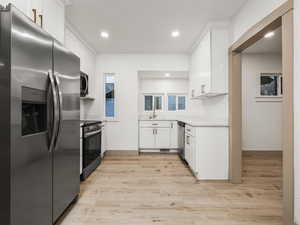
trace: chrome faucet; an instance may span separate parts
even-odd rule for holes
[[[155,109],[156,111],[156,105],[154,101],[154,106],[152,118],[155,119],[157,117],[156,113]]]
[[[154,105],[153,109],[152,116],[150,116],[150,119],[155,119],[157,117],[156,113],[155,109],[156,111],[156,103],[154,98]]]

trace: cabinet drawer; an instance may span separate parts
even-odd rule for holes
[[[171,121],[140,121],[140,126],[141,128],[145,127],[158,128],[171,128]]]

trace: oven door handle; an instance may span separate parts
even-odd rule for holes
[[[94,135],[98,134],[102,132],[102,129],[95,131],[84,134],[84,138],[87,138]]]

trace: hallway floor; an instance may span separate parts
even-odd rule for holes
[[[81,185],[81,195],[77,202],[58,225],[148,225],[152,224],[163,225],[281,225],[282,221],[282,192],[281,188],[282,176],[282,159],[280,155],[271,153],[270,155],[260,154],[243,155],[243,185],[234,185],[224,181],[196,181],[188,169],[182,162],[177,155],[155,154],[143,154],[139,156],[118,157],[114,156],[106,157],[100,167]]]

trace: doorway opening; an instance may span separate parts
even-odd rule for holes
[[[273,217],[272,221],[276,224],[282,223],[282,149],[282,127],[283,123],[282,118],[282,97],[283,93],[282,74],[282,26],[265,34],[265,36],[243,51],[241,53],[241,76],[242,104],[242,140],[241,144],[242,150],[242,182],[246,185],[255,185],[255,190],[248,189],[249,199],[258,197],[259,201],[256,207],[261,213],[264,212],[269,217]]]

